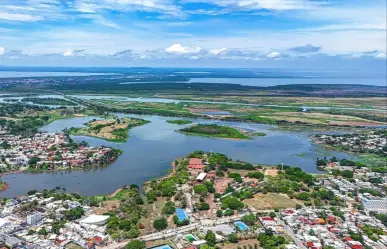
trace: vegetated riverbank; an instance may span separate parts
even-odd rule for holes
[[[184,120],[178,119],[180,120],[168,120],[166,121],[167,123],[181,125],[192,124],[192,121],[190,120]]]
[[[9,184],[5,182],[0,182],[0,193],[7,190],[9,188]]]
[[[251,139],[251,138],[248,134],[252,135],[251,134],[251,133],[245,130],[227,126],[222,125],[210,124],[197,124],[199,125],[194,125],[189,127],[178,130],[178,132],[188,135],[200,136],[220,138],[229,139],[238,139],[242,140]],[[260,136],[264,135],[264,133],[259,133]]]
[[[66,99],[56,98],[39,98],[27,97],[20,100],[23,102],[32,102],[33,104],[48,105],[67,106],[76,106],[77,104],[73,102]]]
[[[114,119],[98,120],[93,120],[87,123],[86,122],[86,127],[78,128],[73,127],[65,131],[72,135],[84,135],[104,139],[108,141],[117,142],[126,142],[128,136],[128,131],[132,128],[143,125],[149,123],[149,121],[141,119],[129,118],[118,118]]]

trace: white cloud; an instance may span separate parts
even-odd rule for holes
[[[190,54],[199,53],[202,49],[198,46],[194,46],[190,47],[186,46],[182,46],[181,44],[174,44],[169,47],[165,49],[165,52],[173,54]]]
[[[379,53],[375,55],[375,58],[380,59],[386,59],[386,53]]]
[[[274,51],[276,52],[272,52],[266,55],[267,58],[279,58],[281,55],[281,53]]]
[[[0,56],[4,55],[5,53],[5,48],[1,47],[0,48]]]
[[[219,49],[215,49],[209,50],[209,53],[213,55],[217,55],[227,50],[227,48],[223,48]]]
[[[17,21],[32,22],[39,21],[44,19],[43,17],[38,15],[36,17],[35,15],[23,14],[14,13],[0,12],[0,20]]]
[[[66,51],[63,54],[63,56],[68,57],[79,55],[80,55],[84,54],[84,50],[83,49],[73,50],[70,49]]]
[[[63,56],[68,57],[69,56],[73,56],[73,50],[68,50],[64,52],[63,55]]]
[[[322,1],[300,0],[185,0],[185,2],[200,3],[206,3],[213,4],[218,6],[236,9],[255,10],[265,9],[270,10],[291,10],[308,9],[312,9],[321,6],[327,3]]]

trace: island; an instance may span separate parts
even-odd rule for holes
[[[248,131],[244,129],[231,127],[223,125],[211,124],[197,124],[177,131],[183,134],[199,136],[210,137],[229,139],[234,139],[245,140],[252,139],[252,136],[264,136],[264,133],[257,133]]]
[[[179,120],[168,120],[166,121],[167,123],[181,125],[192,124],[192,121],[190,120],[183,120],[177,119]]]
[[[100,138],[110,141],[117,142],[126,142],[128,135],[128,130],[134,127],[140,126],[149,123],[149,121],[141,119],[134,118],[130,118],[124,117],[126,118],[118,118],[112,119],[98,120],[94,119],[89,122],[85,124],[87,126],[81,128],[77,128],[73,127],[65,131],[72,135],[83,135]]]
[[[30,102],[34,104],[46,105],[50,105],[67,106],[76,106],[77,104],[73,102],[66,99],[60,98],[39,98],[31,97],[27,97],[20,100],[23,102]]]

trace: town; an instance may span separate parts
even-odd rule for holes
[[[5,173],[19,171],[30,171],[57,170],[81,168],[108,164],[115,160],[119,155],[121,151],[107,147],[92,147],[83,142],[81,143],[76,143],[64,133],[52,133],[38,132],[30,136],[25,137],[18,135],[9,134],[5,129],[0,135],[0,172]]]
[[[317,143],[325,144],[326,145],[335,147],[343,150],[347,150],[355,152],[366,153],[370,153],[381,154],[387,157],[387,138],[385,130],[377,130],[362,134],[348,134],[330,135],[320,134],[313,137]]]
[[[358,170],[355,175],[334,174],[313,175],[296,168],[285,165],[271,166],[255,165],[240,161],[234,161],[223,154],[200,151],[196,151],[174,161],[172,172],[167,176],[147,182],[142,188],[136,185],[125,186],[108,196],[83,197],[75,193],[68,193],[59,187],[55,189],[41,191],[31,190],[25,196],[2,200],[0,211],[0,242],[7,248],[95,248],[116,249],[120,248],[137,249],[151,248],[156,249],[179,249],[192,248],[207,249],[218,248],[233,249],[310,248],[314,249],[349,248],[355,249],[370,248],[382,249],[387,247],[387,209],[386,186],[387,180],[386,169],[362,174],[354,165],[352,171]],[[57,134],[52,136],[50,144],[60,141],[65,138]]]

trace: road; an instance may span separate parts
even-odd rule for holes
[[[163,239],[170,237],[176,236],[177,234],[186,233],[197,229],[200,227],[210,226],[223,224],[232,222],[233,221],[238,220],[243,216],[241,215],[234,215],[236,216],[232,216],[220,219],[209,219],[201,220],[186,226],[175,228],[168,229],[163,231],[150,234],[146,235],[136,238],[137,239],[146,241],[150,241],[154,240]],[[125,245],[131,240],[127,240],[117,243],[113,244],[103,247],[98,247],[101,249],[120,249],[125,247]]]
[[[279,220],[279,223],[283,226],[287,233],[293,240],[299,248],[303,249],[307,249],[303,244],[295,235],[292,229],[281,220]]]

